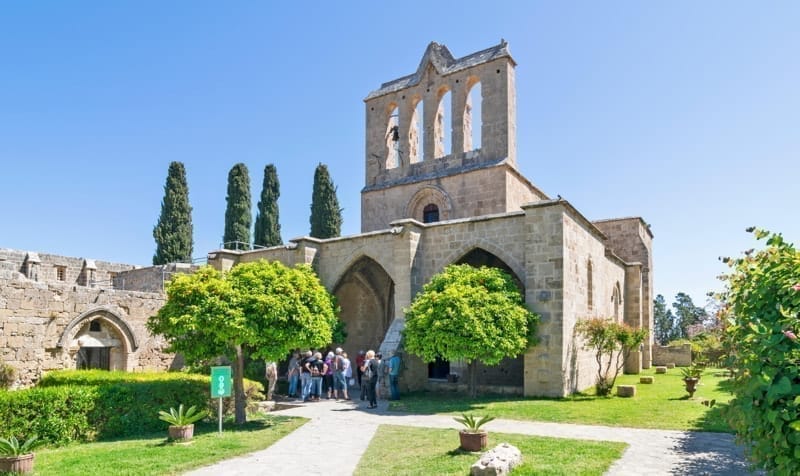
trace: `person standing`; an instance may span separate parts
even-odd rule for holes
[[[399,391],[398,387],[399,375],[402,363],[402,361],[398,351],[396,351],[390,359],[388,364],[389,374],[390,398],[392,400],[399,400]]]
[[[340,348],[335,348],[335,354],[332,360],[333,374],[333,388],[334,398],[338,400],[341,399],[347,399],[347,383],[345,375],[345,366],[343,354],[343,350]]]
[[[377,374],[378,374],[376,386],[375,388],[376,398],[377,399],[383,398],[382,394],[384,393],[385,382],[388,371],[388,367],[384,364],[386,364],[383,359],[382,353],[376,353],[375,359],[377,363]]]
[[[277,366],[275,362],[267,362],[265,372],[266,379],[268,383],[267,400],[272,400],[274,391],[278,376]]]
[[[349,388],[352,384],[354,380],[353,377],[353,372],[352,365],[347,353],[343,351],[342,355],[344,368],[345,385],[344,394],[346,400],[350,400],[349,393]]]
[[[359,388],[363,388],[362,383],[362,379],[363,371],[361,370],[364,364],[365,358],[365,353],[363,350],[359,350],[356,359],[356,363],[357,379]],[[362,400],[364,399],[362,396]],[[362,393],[363,396],[363,390]]]
[[[299,354],[298,352],[294,352],[288,364],[287,375],[289,381],[288,396],[295,399],[298,395],[298,385],[300,377],[300,369]]]
[[[301,395],[304,402],[309,401],[311,397],[312,386],[311,371],[311,363],[314,361],[313,354],[310,350],[305,353],[305,357],[302,361],[301,366],[301,371],[300,378],[302,391]]]
[[[322,394],[322,386],[323,376],[327,369],[326,365],[321,352],[316,352],[313,357],[314,359],[310,366],[311,370],[312,388],[312,392],[314,401],[319,401]]]
[[[376,389],[378,374],[377,362],[375,360],[375,352],[372,350],[368,350],[365,356],[365,362],[361,369],[363,373],[362,379],[363,387],[366,387],[367,398],[369,402],[368,408],[377,408]]]

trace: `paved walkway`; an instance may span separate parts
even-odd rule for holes
[[[355,401],[339,402],[324,400],[320,402],[301,404],[273,412],[277,414],[310,418],[309,422],[266,449],[247,455],[234,458],[188,473],[195,476],[266,475],[323,475],[328,476],[351,475],[380,424],[443,428],[461,428],[450,416],[424,415],[409,415],[386,411],[387,402],[381,401],[377,410],[367,410],[362,402]],[[497,419],[484,426],[491,431],[567,438],[624,442],[630,445],[619,460],[608,470],[607,475],[741,475],[750,474],[741,449],[734,444],[732,434],[654,430],[568,424],[529,422]],[[308,452],[313,448],[313,455]]]

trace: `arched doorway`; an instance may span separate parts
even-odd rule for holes
[[[522,387],[524,383],[524,358],[521,354],[515,358],[505,358],[496,366],[486,366],[479,363],[477,381],[478,385],[513,387]],[[453,264],[468,264],[475,267],[487,266],[501,269],[510,275],[524,298],[525,292],[522,279],[502,260],[492,253],[481,248],[473,248]],[[439,358],[435,362],[429,363],[429,379],[442,378],[442,374],[453,373],[467,375],[467,362],[450,362]]]
[[[340,307],[340,318],[346,325],[347,337],[345,342],[341,343],[353,362],[359,350],[378,349],[384,338],[394,316],[394,283],[384,268],[374,260],[365,256],[354,262],[341,277],[333,292],[337,299]]]
[[[108,309],[95,309],[86,312],[71,321],[63,332],[59,345],[65,352],[66,365],[78,369],[129,370],[129,355],[139,347],[134,334],[122,318]]]

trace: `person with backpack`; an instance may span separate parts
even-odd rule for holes
[[[398,349],[388,361],[388,372],[390,391],[390,400],[399,400],[399,393],[398,384],[400,369],[401,371],[402,362],[400,354]]]
[[[378,366],[375,357],[375,352],[372,350],[368,350],[365,356],[365,361],[361,369],[363,373],[362,378],[363,386],[366,387],[367,396],[368,402],[369,400],[368,408],[372,409],[377,407],[376,392],[376,388],[378,377]]]

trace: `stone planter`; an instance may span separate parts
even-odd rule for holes
[[[628,398],[635,397],[636,393],[636,385],[617,385],[617,395],[620,397],[624,397]]]
[[[34,453],[25,454],[25,455],[2,457],[0,457],[0,470],[4,475],[6,472],[15,474],[22,473],[29,473],[33,472],[34,460]]]
[[[694,393],[696,392],[696,388],[698,381],[699,383],[699,378],[684,378],[683,381],[684,379],[685,387],[688,394],[689,392],[689,398],[692,398]]]
[[[459,433],[460,439],[460,446],[462,450],[473,452],[482,451],[487,446],[488,440],[488,432],[484,431],[474,432],[469,432],[465,430],[461,430]]]
[[[173,440],[190,440],[193,436],[194,424],[187,425],[178,426],[174,425],[170,425],[168,429],[169,438]]]
[[[653,384],[655,380],[653,376],[641,376],[640,379],[640,383],[645,384]]]

